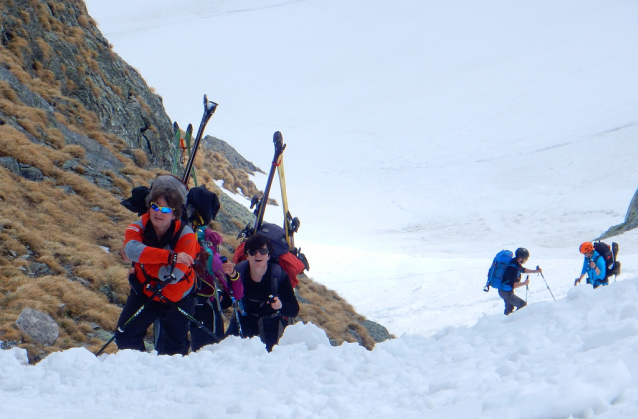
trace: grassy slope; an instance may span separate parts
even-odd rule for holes
[[[0,165],[0,339],[6,347],[16,345],[27,349],[31,358],[36,361],[51,352],[84,345],[94,352],[102,346],[104,335],[95,329],[113,330],[128,292],[127,267],[120,255],[124,228],[138,218],[118,204],[135,186],[147,185],[161,170],[149,166],[142,150],[128,150],[124,140],[99,129],[103,122],[76,99],[64,95],[61,88],[69,81],[58,80],[44,66],[28,67],[23,61],[23,52],[32,47],[22,38],[14,38],[0,46],[0,60],[23,85],[55,107],[54,119],[70,130],[90,137],[102,145],[120,161],[123,168],[101,172],[111,183],[111,188],[100,188],[83,174],[89,164],[85,159],[85,150],[77,144],[68,144],[65,137],[42,109],[23,102],[18,93],[9,83],[0,80],[0,116],[5,119],[0,127],[0,157],[11,157],[20,163],[37,168],[44,174],[44,180],[38,182],[25,179]],[[300,318],[317,324],[324,328],[334,343],[358,341],[370,349],[375,343],[360,322],[365,319],[335,293],[303,277],[299,290],[302,301]],[[245,172],[233,168],[222,154],[205,151],[196,160],[199,179],[217,194],[222,193],[212,181],[223,179],[228,190],[240,190],[249,196],[257,191]],[[35,344],[13,324],[25,306],[50,314],[60,327],[60,335],[53,346]],[[69,36],[68,42],[81,43],[82,31],[75,28],[61,28],[61,36]],[[227,254],[238,244],[234,233],[224,235]],[[62,25],[49,14],[40,19],[55,28]],[[96,31],[91,17],[81,15],[78,20]],[[95,86],[88,86],[97,95],[117,94],[113,89],[95,90]],[[31,1],[38,13],[45,14],[39,1]],[[45,41],[40,38],[37,46],[46,51]],[[12,19],[30,19],[22,13]],[[213,228],[221,231],[221,224],[213,222]],[[66,2],[49,2],[60,8]],[[243,228],[242,222],[234,220],[235,227]],[[69,1],[76,6],[81,2]]]

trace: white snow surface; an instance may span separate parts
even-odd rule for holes
[[[311,262],[310,276],[340,293],[360,312],[398,334],[405,332],[431,334],[445,326],[474,323],[480,314],[501,312],[500,300],[477,293],[492,257],[503,248],[527,247],[532,254],[529,266],[541,265],[559,297],[565,294],[580,267],[578,244],[597,237],[610,226],[621,223],[638,182],[634,159],[638,152],[638,58],[637,3],[625,1],[554,1],[454,0],[446,2],[411,0],[304,0],[211,0],[87,1],[88,9],[117,53],[139,70],[162,97],[169,115],[183,126],[200,120],[203,94],[220,104],[205,133],[222,138],[267,172],[273,155],[272,134],[279,129],[288,145],[284,155],[290,211],[302,221],[296,241]],[[282,223],[280,207],[268,207],[266,220]],[[259,188],[265,187],[266,175],[254,178]],[[532,283],[532,291],[543,290],[541,279]],[[633,251],[619,238],[623,254]],[[549,293],[537,293],[536,299],[551,299]],[[276,180],[271,196],[279,198]]]
[[[136,68],[162,97],[169,115],[183,126],[200,121],[203,93],[220,104],[205,133],[222,138],[267,172],[270,167],[273,132],[282,131],[287,146],[284,157],[290,210],[302,222],[296,241],[311,262],[310,277],[339,292],[361,313],[387,327],[397,338],[368,351],[352,343],[330,348],[322,331],[309,324],[288,328],[280,346],[268,355],[258,340],[231,339],[183,358],[125,351],[98,358],[80,348],[54,354],[35,365],[27,365],[23,350],[0,350],[0,417],[32,419],[42,417],[203,418],[225,416],[243,418],[363,417],[440,418],[638,418],[638,273],[635,266],[638,231],[618,236],[624,273],[607,287],[572,286],[583,264],[577,246],[622,221],[638,183],[638,77],[638,3],[624,0],[541,0],[532,2],[495,0],[385,0],[216,0],[88,0],[87,7],[116,52]],[[501,249],[529,248],[528,269],[540,264],[546,279],[532,274],[529,291],[516,291],[531,304],[509,317],[502,316],[503,304],[495,291],[481,292],[491,259]],[[281,222],[281,208],[268,207],[267,220]],[[263,188],[265,175],[254,179]]]
[[[589,286],[572,287],[566,297],[554,302],[537,302],[510,316],[486,315],[472,327],[448,327],[429,337],[407,334],[379,344],[371,352],[354,343],[331,348],[324,332],[312,324],[299,323],[286,329],[280,344],[269,355],[258,338],[249,339],[230,338],[189,355],[172,357],[127,350],[97,358],[83,347],[52,354],[34,366],[27,364],[25,350],[16,349],[0,351],[0,412],[3,418],[136,418],[209,418],[226,417],[249,418],[477,418],[636,418],[638,411],[638,279],[632,278],[595,291]]]

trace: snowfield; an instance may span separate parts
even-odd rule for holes
[[[296,241],[311,262],[310,276],[345,297],[361,314],[384,325],[398,337],[369,351],[352,343],[330,348],[322,331],[310,324],[291,327],[270,355],[257,340],[231,339],[183,358],[125,351],[96,358],[81,347],[52,355],[36,365],[27,365],[24,350],[0,350],[0,418],[279,418],[536,418],[540,419],[638,418],[638,230],[612,239],[619,243],[623,274],[607,287],[572,286],[583,265],[577,246],[622,222],[638,184],[638,47],[638,2],[611,0],[470,1],[388,0],[152,0],[87,0],[88,10],[118,54],[135,67],[162,97],[169,116],[183,126],[201,118],[203,93],[220,105],[205,133],[225,140],[266,172],[272,157],[272,134],[279,129],[288,145],[284,156],[291,213],[302,221]],[[546,279],[531,274],[529,290],[516,290],[530,305],[508,317],[502,316],[503,304],[495,291],[481,292],[491,260],[499,250],[527,247],[532,255],[526,268],[542,267]],[[268,208],[266,220],[281,223],[281,208]],[[265,175],[254,180],[263,189]]]
[[[407,334],[379,344],[371,352],[354,343],[331,347],[323,331],[310,324],[289,326],[280,344],[269,355],[257,337],[246,341],[234,337],[186,356],[164,356],[127,350],[98,358],[81,347],[53,354],[36,365],[27,365],[26,352],[17,348],[0,352],[0,411],[5,418],[115,418],[210,418],[225,417],[248,418],[361,418],[378,417],[401,418],[636,418],[638,409],[638,277],[595,290],[585,285],[572,288],[563,300],[533,304],[507,317],[500,315],[483,316],[474,327],[448,327],[429,337]]]
[[[302,221],[296,241],[311,263],[310,277],[342,294],[359,312],[388,327],[393,334],[418,333],[428,335],[450,325],[471,325],[484,313],[501,313],[500,299],[480,293],[490,261],[500,249],[529,248],[531,256],[529,267],[541,266],[557,297],[566,293],[580,269],[579,243],[596,238],[609,227],[622,222],[638,183],[635,158],[638,154],[638,58],[637,3],[622,1],[516,1],[320,0],[199,0],[109,1],[87,0],[88,9],[117,53],[135,67],[163,98],[168,114],[182,126],[201,118],[203,94],[220,104],[205,133],[224,139],[255,164],[268,172],[273,153],[272,134],[281,130],[287,147],[284,155],[290,211]],[[618,238],[626,270],[632,268],[628,255],[638,253],[632,242]],[[267,221],[282,223],[281,207],[266,210]],[[532,292],[541,291],[542,279],[532,277]],[[535,292],[533,300],[552,299],[548,292]],[[264,188],[266,176],[255,177],[256,186]],[[279,199],[276,181],[271,196]]]

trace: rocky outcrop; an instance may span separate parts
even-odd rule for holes
[[[205,148],[214,152],[218,152],[224,155],[233,168],[240,169],[252,174],[256,172],[265,173],[265,172],[246,159],[241,155],[234,148],[224,141],[212,136],[204,136],[202,143]]]
[[[615,236],[638,227],[638,189],[632,199],[629,206],[625,219],[623,223],[612,227],[601,235],[601,239],[603,239]]]
[[[119,204],[135,186],[148,185],[162,169],[171,170],[173,130],[160,98],[151,91],[138,73],[116,55],[88,15],[83,0],[5,0],[0,3],[0,294],[0,348],[17,345],[28,350],[30,359],[37,360],[54,351],[80,345],[97,350],[105,343],[95,327],[113,331],[130,288],[127,278],[128,265],[121,257],[122,235],[128,224],[138,218]],[[230,258],[238,244],[237,235],[253,218],[251,212],[218,189],[217,184],[248,199],[260,193],[248,176],[261,170],[238,154],[236,150],[222,140],[206,136],[196,160],[199,182],[218,194],[222,207],[213,228],[225,235],[223,253]],[[388,335],[383,328],[368,321],[337,295],[305,277],[300,287],[301,319],[321,325],[336,345],[344,341],[358,342],[369,349]],[[41,312],[23,308],[35,305]]]
[[[23,0],[7,0],[0,5],[2,20],[0,41],[18,60],[2,60],[5,67],[13,71],[18,67],[42,81],[35,94],[29,102],[21,98],[22,103],[47,110],[49,121],[54,112],[64,117],[67,124],[76,126],[87,132],[89,137],[103,141],[103,133],[111,134],[114,138],[107,138],[123,149],[127,148],[144,150],[150,164],[166,169],[170,168],[171,154],[172,125],[163,108],[161,98],[150,90],[138,72],[113,52],[111,46],[98,29],[82,0],[73,0],[42,2]],[[71,142],[86,143],[86,139],[63,131],[64,136]],[[77,105],[82,104],[92,115],[86,115]]]
[[[50,345],[54,344],[59,334],[59,327],[52,317],[47,314],[31,308],[27,307],[21,313],[15,323],[22,333],[30,337],[33,342],[46,345]]]

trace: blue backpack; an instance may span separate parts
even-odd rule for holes
[[[486,292],[489,292],[490,286],[496,289],[500,288],[503,275],[506,269],[511,263],[514,257],[513,251],[506,250],[502,250],[496,255],[488,272],[488,276],[487,282],[483,290]]]

